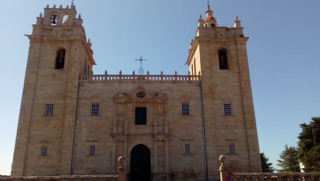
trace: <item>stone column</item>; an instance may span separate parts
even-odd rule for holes
[[[129,155],[128,152],[128,140],[127,135],[125,135],[124,140],[124,148],[123,152],[126,157]],[[126,165],[128,168],[128,163]]]
[[[115,107],[115,111],[113,125],[113,133],[116,133],[117,131],[117,123],[116,125],[117,119],[117,101],[114,102]]]
[[[153,123],[153,133],[157,133],[158,132],[157,121],[157,103],[154,103],[154,108]]]
[[[112,166],[112,170],[114,170],[114,172],[116,168],[115,161],[115,150],[116,152],[115,145],[115,138],[113,138],[112,143],[112,160],[111,161],[112,165],[110,166]]]
[[[156,172],[157,174],[158,170],[158,148],[157,141],[157,137],[155,137],[154,140],[154,172]]]
[[[169,146],[168,139],[165,139],[165,172],[168,173],[169,171]]]
[[[165,133],[169,133],[168,122],[167,118],[168,120],[167,109],[168,105],[167,107],[167,102],[165,102],[165,108],[164,113],[165,111],[164,115],[165,113],[165,122],[164,120],[165,128]]]
[[[126,116],[124,124],[124,133],[128,133],[128,105],[126,102],[125,109],[126,109],[125,112]]]

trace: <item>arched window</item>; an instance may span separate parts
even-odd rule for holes
[[[60,49],[57,54],[56,58],[55,69],[60,69],[64,68],[65,54],[65,49]]]
[[[54,12],[51,16],[51,25],[57,25],[57,23],[58,15],[55,13]]]
[[[218,53],[219,59],[219,63],[220,69],[228,69],[228,61],[227,54],[227,50],[223,49],[221,49],[221,51],[220,49]]]
[[[68,15],[64,15],[63,17],[62,24],[64,25],[68,24]]]

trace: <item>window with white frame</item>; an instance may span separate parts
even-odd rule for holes
[[[45,113],[45,116],[52,116],[53,114],[54,104],[46,104],[45,111],[44,115]]]
[[[185,102],[183,103],[182,104],[182,115],[189,115],[190,113],[189,107],[189,103]]]
[[[92,103],[91,110],[91,114],[92,116],[96,116],[99,115],[99,103]]]
[[[224,114],[227,115],[232,115],[232,109],[231,104],[224,104]]]

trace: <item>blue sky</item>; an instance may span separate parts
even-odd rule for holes
[[[296,146],[300,129],[299,124],[310,121],[311,117],[320,115],[320,78],[319,72],[320,64],[320,0],[270,0],[266,1],[248,0],[216,0],[210,3],[219,26],[232,26],[236,15],[239,16],[246,36],[250,37],[247,45],[256,117],[258,129],[260,148],[275,166],[285,145]],[[106,69],[110,73],[117,74],[121,69],[123,73],[131,74],[133,70],[137,71],[140,64],[134,60],[142,56],[148,60],[142,64],[145,70],[149,70],[151,74],[159,74],[161,70],[166,74],[173,74],[175,70],[180,74],[187,74],[187,67],[185,63],[187,57],[189,42],[194,37],[198,19],[200,14],[204,15],[206,8],[206,0],[116,0],[74,0],[78,11],[82,16],[87,35],[93,44],[94,56],[97,65],[94,69],[94,74],[103,74]],[[2,42],[0,46],[1,61],[0,72],[0,119],[1,123],[0,132],[0,174],[6,174],[10,173],[23,85],[29,44],[28,39],[23,34],[30,34],[37,17],[47,4],[68,5],[72,2],[68,0],[2,0],[0,14],[0,38]]]

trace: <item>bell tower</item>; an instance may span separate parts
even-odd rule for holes
[[[195,36],[190,45],[188,58],[186,63],[189,67],[189,75],[201,75],[201,89],[203,105],[203,113],[206,135],[207,150],[211,150],[207,157],[209,173],[213,173],[218,167],[217,158],[221,155],[227,155],[229,167],[230,165],[233,171],[238,172],[256,172],[261,171],[260,156],[256,124],[253,103],[246,46],[247,40],[250,38],[244,36],[243,29],[237,16],[233,27],[219,26],[209,5],[204,19],[200,16]]]
[[[82,25],[83,21],[80,15],[77,16],[77,11],[73,4],[69,7],[55,6],[51,7],[47,6],[44,10],[44,14],[41,13],[33,27],[32,35],[25,35],[29,38],[30,44],[22,98],[19,119],[12,171],[12,176],[37,175],[62,175],[72,174],[73,164],[73,157],[72,153],[74,140],[75,124],[77,120],[76,114],[78,105],[77,99],[79,92],[79,75],[92,75],[92,67],[95,63],[90,41],[86,39],[85,31]]]

